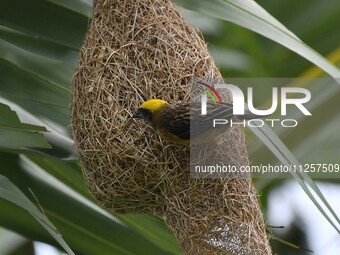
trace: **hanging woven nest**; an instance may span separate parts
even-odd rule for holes
[[[95,0],[94,4],[93,17],[88,33],[80,53],[79,65],[73,81],[71,107],[73,133],[81,164],[89,189],[100,205],[120,213],[151,213],[162,217],[179,240],[184,254],[236,254],[271,254],[256,191],[249,177],[236,178],[198,179],[191,178],[189,169],[190,149],[189,145],[176,145],[160,139],[151,128],[142,122],[131,120],[131,114],[145,99],[160,98],[172,103],[189,100],[189,89],[194,79],[222,81],[222,77],[207,50],[206,45],[194,29],[187,24],[169,0]],[[225,163],[239,166],[248,164],[243,131],[238,128],[234,128],[220,139],[227,140],[220,145],[214,155]]]

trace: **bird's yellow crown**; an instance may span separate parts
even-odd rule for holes
[[[145,109],[150,111],[152,112],[156,111],[160,109],[165,105],[167,104],[167,102],[163,100],[159,99],[152,99],[143,103],[139,108]]]

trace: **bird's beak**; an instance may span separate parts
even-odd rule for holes
[[[141,118],[141,115],[139,109],[138,109],[133,113],[132,118]]]

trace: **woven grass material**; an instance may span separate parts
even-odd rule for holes
[[[74,77],[73,84],[71,105],[72,125],[76,147],[78,149],[83,170],[89,189],[101,206],[112,209],[120,213],[151,213],[163,217],[181,244],[184,254],[215,254],[271,254],[256,191],[249,178],[221,179],[191,179],[188,166],[190,146],[172,144],[162,140],[143,122],[130,119],[132,112],[147,98],[161,98],[170,102],[189,100],[189,87],[193,79],[212,80],[221,80],[221,76],[207,50],[206,45],[193,28],[187,25],[169,0],[95,0],[94,5],[93,18],[81,52],[78,69]],[[248,164],[243,132],[236,127],[223,137],[224,141],[215,154],[224,163],[240,166]]]

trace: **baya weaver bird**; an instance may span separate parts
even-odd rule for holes
[[[233,108],[232,104],[224,103],[220,105],[215,105],[211,103],[207,103],[207,115],[201,115],[201,105],[199,102],[195,103],[185,102],[170,104],[163,100],[157,99],[152,99],[142,103],[134,113],[132,117],[146,121],[157,133],[160,137],[168,141],[181,144],[203,144],[215,141],[219,134],[223,133],[223,130],[227,130],[228,125],[219,125],[219,127],[213,127],[213,119],[234,120],[246,120],[259,118],[261,116],[255,115],[248,111],[245,111],[245,114],[236,116],[233,113]]]

